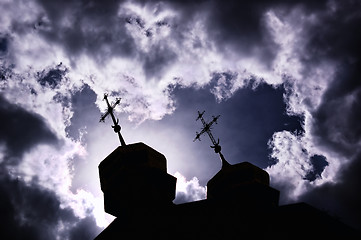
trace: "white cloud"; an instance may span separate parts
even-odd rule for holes
[[[195,201],[203,199],[207,198],[206,197],[206,188],[202,186],[199,184],[199,180],[195,177],[188,181],[183,175],[178,172],[177,172],[173,175],[177,178],[176,193],[176,197],[174,201],[176,203],[181,203]]]
[[[113,30],[111,34],[113,41],[99,42],[99,47],[93,49],[85,42],[78,51],[69,52],[65,38],[63,45],[58,42],[53,42],[47,38],[51,31],[57,32],[56,36],[61,36],[67,32],[68,25],[48,22],[52,19],[43,15],[47,13],[34,3],[31,12],[26,12],[26,20],[16,22],[18,26],[22,26],[25,30],[20,33],[11,31],[10,47],[9,52],[12,57],[7,58],[7,64],[16,64],[13,70],[15,75],[7,87],[7,99],[16,100],[9,96],[20,88],[24,93],[24,98],[28,98],[23,104],[29,109],[28,103],[35,102],[30,109],[49,119],[47,115],[66,114],[61,111],[68,111],[52,104],[53,111],[47,107],[54,93],[43,89],[39,89],[36,79],[36,73],[48,67],[55,66],[61,62],[69,69],[67,76],[70,81],[63,82],[61,89],[62,94],[67,94],[86,83],[99,95],[97,103],[100,108],[104,108],[101,100],[105,92],[117,92],[122,99],[122,109],[129,115],[129,119],[140,123],[146,119],[153,119],[158,120],[174,111],[174,104],[169,91],[169,85],[174,84],[200,87],[210,82],[213,72],[238,72],[229,93],[225,96],[217,94],[219,100],[229,97],[239,88],[245,86],[250,78],[260,81],[271,77],[269,70],[265,69],[260,59],[236,55],[230,48],[228,52],[220,52],[208,35],[205,24],[206,16],[201,14],[197,15],[190,21],[183,25],[180,24],[181,19],[177,11],[164,4],[146,4],[142,7],[134,3],[128,2],[119,5],[118,14],[118,25],[112,26]],[[123,47],[117,42],[125,38],[133,44],[128,46],[133,50],[131,57],[116,53],[113,49]],[[105,31],[105,26],[95,24],[90,31],[87,23],[82,29],[82,33],[90,38]],[[25,94],[31,88],[40,91],[41,99],[37,100],[29,94]],[[42,16],[43,25],[49,25],[48,29],[33,28],[40,21],[38,16]],[[13,17],[10,13],[3,16],[5,22],[11,22]],[[6,25],[3,29],[9,31],[12,26]],[[14,11],[13,6],[9,4],[10,12]],[[75,18],[66,18],[70,21],[75,21]],[[123,18],[130,18],[127,23]],[[146,35],[147,30],[152,35]],[[26,84],[20,79],[26,79]]]
[[[309,184],[305,178],[308,172],[312,170],[312,166],[309,159],[310,157],[308,151],[303,147],[306,145],[302,136],[297,136],[287,131],[282,131],[274,134],[269,144],[272,151],[271,158],[277,159],[277,163],[265,169],[270,175],[271,179],[271,184],[281,191],[281,194],[283,194],[295,201],[299,195],[305,191],[305,189]]]
[[[305,132],[301,137],[286,131],[275,133],[270,143],[272,150],[271,156],[279,161],[274,165],[267,168],[275,185],[283,186],[288,193],[288,197],[295,200],[304,193],[311,187],[330,181],[334,181],[342,158],[330,149],[323,148],[318,144],[318,140],[313,131],[314,123],[313,116],[314,112],[319,106],[328,86],[334,81],[335,71],[335,63],[326,59],[320,59],[321,61],[313,63],[308,63],[307,60],[309,58],[306,44],[308,40],[308,32],[311,27],[317,24],[318,20],[316,16],[312,14],[306,14],[303,8],[295,8],[285,15],[280,9],[268,11],[265,16],[268,28],[274,40],[280,48],[275,58],[273,66],[275,73],[283,77],[286,89],[285,101],[287,105],[288,114],[295,114],[304,117],[304,123],[303,127]],[[312,170],[312,165],[310,165],[310,157],[316,154],[320,154],[325,156],[329,164],[322,173],[321,178],[312,183],[304,179],[307,173]]]
[[[75,217],[84,218],[91,214],[95,216],[97,221],[98,226],[104,226],[109,223],[105,218],[102,201],[91,193],[82,189],[77,189],[74,194],[71,190],[73,176],[71,167],[74,156],[84,154],[84,148],[77,142],[75,142],[69,139],[66,139],[61,147],[56,146],[40,145],[24,155],[22,162],[17,166],[11,168],[11,176],[28,184],[37,184],[43,188],[54,192],[59,199],[62,208],[66,208],[70,207],[74,211]]]
[[[302,115],[317,108],[328,85],[333,81],[335,65],[331,61],[324,59],[318,63],[312,65],[305,63],[305,59],[309,58],[306,48],[308,36],[307,36],[309,28],[316,24],[317,18],[312,14],[307,15],[302,8],[295,7],[288,14],[284,15],[281,10],[270,10],[265,15],[267,27],[273,39],[277,44],[279,48],[276,57],[273,62],[273,69],[275,74],[283,78],[283,81],[287,83],[286,86],[288,93],[287,101],[289,113]]]

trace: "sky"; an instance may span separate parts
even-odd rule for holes
[[[196,121],[198,111],[205,111],[204,117],[209,122],[213,116],[222,115],[211,131],[222,147],[222,152],[229,163],[234,164],[247,161],[267,171],[270,176],[271,186],[280,191],[280,205],[305,201],[355,228],[361,229],[360,189],[361,151],[361,49],[361,2],[356,0],[336,1],[277,0],[271,1],[175,1],[70,0],[62,1],[30,0],[0,0],[0,226],[7,239],[94,239],[114,218],[104,212],[98,172],[98,164],[120,144],[111,127],[111,118],[100,124],[98,119],[107,108],[102,96],[107,92],[111,101],[122,98],[115,110],[126,143],[143,142],[166,156],[168,173],[178,177],[175,203],[189,202],[206,198],[206,183],[222,167],[219,158],[210,147],[211,143],[206,135],[201,137],[202,141],[193,142],[196,132],[201,130],[201,123]]]

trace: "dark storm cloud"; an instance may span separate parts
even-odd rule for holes
[[[361,115],[361,64],[360,60],[361,52],[359,45],[361,38],[361,31],[359,27],[361,23],[361,17],[359,13],[361,9],[361,3],[357,1],[345,1],[337,7],[335,12],[322,15],[320,23],[323,27],[316,26],[315,29],[309,29],[312,34],[308,46],[309,52],[313,54],[307,59],[307,62],[313,63],[321,58],[326,58],[338,62],[334,80],[323,97],[322,102],[320,106],[315,113],[314,133],[320,137],[321,142],[347,155],[352,155],[354,152],[354,148],[361,139],[361,126],[359,122]]]
[[[5,144],[5,161],[9,161],[13,164],[17,164],[20,161],[22,154],[41,143],[46,144],[54,144],[57,142],[57,138],[53,132],[48,128],[43,118],[35,113],[31,113],[16,105],[8,102],[1,94],[0,96],[0,143]]]
[[[322,59],[326,59],[338,62],[334,80],[329,86],[323,97],[321,104],[314,114],[315,118],[315,122],[313,130],[316,135],[320,137],[321,142],[347,155],[353,155],[356,145],[360,142],[361,136],[361,126],[359,122],[361,115],[361,50],[358,45],[361,41],[361,31],[359,27],[361,23],[361,17],[359,13],[361,9],[361,3],[358,1],[345,1],[336,6],[335,12],[329,12],[324,14],[320,14],[319,24],[309,30],[311,36],[308,43],[308,58],[304,59],[306,64],[311,64]]]
[[[361,169],[361,154],[359,149],[357,155],[348,166],[342,169],[339,175],[340,181],[337,183],[326,183],[306,193],[301,197],[302,201],[305,201],[321,209],[328,211],[328,213],[338,218],[342,221],[359,230],[361,230],[361,219],[360,215],[361,209],[360,205],[361,199],[361,194],[359,190],[361,187],[361,179],[360,175]]]
[[[171,50],[168,43],[156,40],[150,44],[150,49],[144,49],[133,35],[141,34],[143,39],[156,39],[157,32],[164,27],[172,29],[171,33],[166,39],[181,45],[194,24],[200,21],[205,21],[203,30],[207,33],[207,40],[215,44],[217,49],[221,52],[230,50],[239,54],[251,56],[255,54],[267,65],[271,64],[278,49],[276,45],[266,31],[264,21],[264,13],[272,7],[285,6],[290,6],[289,1],[259,1],[252,3],[241,1],[166,1],[161,3],[157,1],[134,1],[135,4],[140,4],[140,9],[151,5],[152,14],[156,15],[159,11],[170,8],[177,12],[177,17],[166,18],[153,22],[140,14],[124,8],[123,1],[77,1],[73,0],[61,1],[52,1],[38,0],[39,3],[44,10],[33,23],[24,23],[14,21],[13,25],[18,25],[12,29],[19,32],[28,32],[33,30],[49,42],[61,46],[66,52],[73,64],[76,65],[78,56],[85,54],[95,60],[101,65],[113,57],[128,57],[135,58],[142,62],[142,66],[147,78],[160,77],[162,73],[170,64],[178,61],[177,54]],[[316,3],[299,1],[293,1],[292,5],[300,5],[309,8],[324,7],[323,0]],[[200,36],[194,36],[194,48],[206,43],[195,40]]]
[[[342,1],[335,5],[332,11],[321,12],[318,16],[318,24],[309,29],[309,37],[307,47],[303,61],[306,66],[325,60],[337,62],[334,80],[328,87],[320,105],[313,113],[314,120],[311,131],[316,138],[318,144],[330,152],[338,154],[341,165],[337,183],[328,183],[318,187],[302,196],[301,198],[329,211],[361,230],[361,221],[359,215],[360,209],[359,204],[361,200],[359,188],[361,181],[360,176],[361,156],[360,152],[361,132],[361,127],[360,123],[361,115],[361,64],[360,60],[361,52],[359,45],[361,41],[361,18],[360,14],[361,6],[360,1]]]
[[[96,226],[94,219],[89,218],[80,219],[74,215],[73,210],[69,208],[62,208],[58,199],[54,192],[42,188],[35,183],[27,184],[20,180],[10,178],[7,173],[0,164],[0,213],[0,223],[3,228],[0,234],[1,239],[17,239],[42,240],[55,239],[60,236],[63,239],[75,239],[81,237],[76,239],[93,239],[101,230]]]
[[[265,60],[265,62],[272,62],[270,60],[274,58],[275,51],[277,48],[275,44],[264,34],[264,25],[262,21],[262,16],[269,5],[268,1],[251,4],[249,2],[239,1],[228,1],[224,2],[220,1],[214,1],[212,8],[209,14],[209,20],[207,25],[207,29],[212,39],[214,39],[218,44],[216,45],[220,48],[221,52],[231,45],[233,49],[237,49],[241,52],[247,55],[252,55],[256,53],[255,49],[262,50],[257,53],[261,55],[260,58]]]
[[[12,31],[20,35],[31,32],[43,37],[51,45],[60,46],[75,65],[80,54],[85,54],[96,60],[100,66],[109,58],[119,56],[138,60],[148,78],[161,75],[178,56],[162,41],[154,43],[149,50],[142,49],[129,31],[140,33],[142,40],[151,40],[155,37],[157,28],[167,27],[173,29],[169,37],[175,43],[181,43],[189,33],[190,26],[200,20],[208,38],[220,52],[229,51],[241,55],[255,56],[270,67],[279,48],[265,30],[264,17],[265,12],[270,9],[280,9],[276,14],[287,15],[290,10],[300,7],[307,16],[314,16],[311,26],[301,30],[309,33],[301,40],[306,42],[306,47],[300,55],[300,60],[304,66],[303,76],[307,77],[310,67],[325,61],[337,63],[336,76],[323,98],[319,107],[311,113],[313,122],[311,134],[317,138],[317,144],[327,151],[343,156],[341,170],[336,184],[327,183],[304,195],[300,199],[323,206],[328,206],[327,210],[340,215],[344,210],[356,225],[360,223],[357,216],[360,197],[358,193],[354,193],[359,187],[360,154],[356,152],[360,147],[361,130],[359,122],[361,113],[360,54],[360,3],[356,1],[329,2],[323,1],[255,1],[251,2],[237,1],[165,1],[163,7],[172,8],[178,13],[173,22],[166,19],[150,24],[142,14],[126,10],[118,13],[120,1],[48,1],[42,0],[38,1],[44,10],[35,21],[25,23],[12,18]],[[179,107],[174,114],[161,123],[187,125],[192,132],[189,139],[193,139],[196,128],[186,121],[193,120],[197,110],[206,110],[209,119],[212,114],[221,114],[220,124],[215,127],[215,136],[220,138],[227,159],[232,163],[248,160],[263,168],[269,165],[267,143],[274,132],[285,130],[302,134],[301,117],[285,115],[286,106],[283,101],[284,89],[280,87],[276,89],[261,84],[253,93],[250,89],[243,89],[233,93],[237,72],[224,72],[212,72],[210,78],[210,85],[200,90],[187,89],[175,90],[175,96],[179,95]],[[6,155],[18,156],[40,143],[53,143],[57,141],[55,135],[46,127],[42,118],[12,105],[0,96],[0,128],[1,132],[0,141],[5,144]],[[16,212],[16,206],[12,205],[12,201],[19,202],[24,196],[29,197],[31,206],[38,197],[40,202],[48,201],[51,205],[48,210],[56,212],[56,216],[62,221],[77,222],[72,213],[58,209],[59,202],[51,192],[38,188],[33,184],[29,186],[21,182],[17,185],[27,194],[12,198],[6,195],[5,185],[13,186],[16,184],[5,173],[0,185],[4,203],[10,210],[5,214],[11,223],[11,216],[20,216],[25,213],[35,219],[42,215],[49,220],[50,227],[44,233],[48,238],[57,221],[49,217],[42,210],[38,213],[27,210]],[[73,98],[74,114],[70,125],[66,130],[71,138],[76,139],[80,137],[78,129],[86,126],[83,119],[99,114],[92,107],[87,108],[86,102],[93,104],[95,97],[93,90],[84,88],[82,93]],[[38,83],[53,90],[61,84],[63,73],[55,68],[44,72],[38,80]],[[311,181],[320,178],[328,160],[320,157],[310,157],[313,170],[305,177]],[[209,159],[217,158],[209,147],[208,138],[202,147],[211,154],[200,156],[199,162],[192,166],[210,168]],[[75,239],[89,234],[81,230],[92,225],[92,219],[86,219],[75,226],[70,235]],[[33,236],[38,234],[39,228],[32,224],[12,227]],[[9,52],[9,40],[0,34],[0,59]],[[228,100],[218,104],[209,93],[210,89],[216,94]],[[205,44],[197,35],[192,46],[196,48]],[[135,96],[139,103],[147,107],[147,100],[142,96]],[[194,115],[185,121],[190,105],[194,110]],[[142,7],[159,1],[139,1]],[[186,200],[188,196],[180,194],[178,198]],[[5,70],[0,77],[5,80]],[[30,192],[34,192],[34,199]]]
[[[152,39],[155,32],[160,29],[171,26],[166,19],[152,23],[146,22],[145,18],[137,13],[123,8],[119,10],[123,1],[47,1],[39,0],[40,5],[45,9],[44,15],[40,15],[36,23],[33,23],[35,27],[35,31],[42,36],[49,42],[54,43],[60,46],[64,49],[71,60],[73,65],[76,65],[78,57],[82,54],[86,54],[101,65],[113,57],[129,57],[136,58],[143,63],[143,67],[146,77],[160,76],[163,70],[167,67],[169,63],[176,60],[176,54],[161,41],[152,43],[154,45],[149,49],[143,49],[137,42],[131,32],[142,35],[143,38],[148,38]]]
[[[36,177],[27,183],[21,178],[15,179],[10,173],[8,169],[22,162],[22,154],[40,144],[55,144],[59,141],[52,131],[49,130],[42,117],[34,113],[31,113],[16,105],[10,103],[0,94],[0,138],[1,144],[5,147],[1,150],[5,153],[3,160],[0,164],[0,226],[7,226],[1,230],[0,239],[55,239],[60,236],[63,239],[93,239],[100,231],[95,222],[94,218],[89,216],[83,219],[81,219],[74,214],[73,209],[61,207],[61,203],[55,192],[44,188],[39,185]]]
[[[216,48],[222,52],[227,49],[241,54],[252,55],[256,54],[266,65],[271,63],[277,50],[276,45],[265,29],[264,16],[265,12],[272,7],[285,6],[290,6],[289,1],[259,1],[250,3],[242,1],[165,1],[161,3],[157,1],[134,1],[135,4],[140,4],[140,9],[151,5],[152,14],[156,15],[159,11],[170,8],[177,12],[177,16],[172,19],[164,19],[153,22],[140,14],[124,8],[123,1],[78,1],[74,0],[60,1],[53,1],[37,0],[42,9],[33,23],[13,21],[13,31],[20,33],[33,31],[40,36],[44,37],[47,41],[62,47],[74,65],[81,54],[85,54],[96,60],[98,64],[103,64],[109,59],[116,56],[137,58],[141,62],[147,77],[158,77],[169,64],[178,60],[177,55],[168,47],[168,43],[154,41],[151,45],[149,50],[143,49],[134,37],[131,32],[137,32],[143,34],[144,39],[155,39],[158,30],[165,26],[173,31],[167,38],[176,43],[181,43],[194,24],[201,20],[203,29],[207,34],[206,40],[216,44]],[[299,5],[309,8],[324,7],[324,1],[305,1],[292,1],[292,6]],[[194,36],[194,46],[206,44],[195,40],[198,36]],[[129,26],[135,26],[130,31]]]
[[[182,11],[182,16],[179,22],[186,23],[189,21],[196,20],[199,15],[205,16],[205,28],[210,40],[215,42],[218,49],[222,52],[232,49],[232,51],[250,56],[256,55],[267,65],[271,63],[275,56],[278,50],[277,46],[273,41],[271,36],[269,36],[265,28],[264,15],[266,11],[272,8],[280,8],[288,9],[296,6],[305,8],[309,10],[319,9],[325,8],[325,1],[304,1],[300,0],[290,1],[280,0],[270,1],[266,0],[256,1],[239,1],[235,0],[223,1],[185,1],[169,0],[168,3],[176,9]]]
[[[338,183],[334,184],[328,183],[309,192],[302,198],[321,207],[325,208],[345,221],[355,227],[361,229],[361,220],[359,216],[361,196],[359,189],[361,188],[360,170],[361,162],[360,146],[361,138],[361,128],[360,124],[361,114],[361,103],[360,64],[359,63],[342,70],[344,74],[339,74],[336,81],[340,81],[340,77],[344,82],[338,82],[329,88],[329,92],[334,92],[334,94],[326,94],[323,102],[315,114],[315,123],[313,127],[314,134],[318,137],[318,142],[324,147],[339,154],[342,165],[341,170],[338,176]]]
[[[39,17],[39,22],[34,24],[38,24],[45,27],[38,27],[37,31],[49,41],[56,43],[63,46],[70,58],[76,58],[80,53],[85,53],[93,57],[100,63],[105,59],[110,56],[119,54],[123,56],[127,56],[133,53],[136,47],[132,39],[127,32],[125,27],[127,23],[126,20],[128,16],[117,16],[120,1],[42,1],[38,1],[45,10],[45,16]]]
[[[315,122],[313,130],[314,132],[319,138],[320,143],[327,146],[348,157],[352,157],[355,150],[359,145],[361,138],[361,128],[360,124],[361,114],[361,77],[360,70],[361,64],[358,63],[354,65],[348,65],[345,69],[340,69],[340,73],[336,75],[335,82],[331,85],[320,106],[315,113]]]

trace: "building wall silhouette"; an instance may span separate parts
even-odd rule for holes
[[[177,205],[172,202],[175,198],[176,178],[167,173],[165,156],[143,143],[137,143],[119,147],[100,163],[99,168],[101,187],[104,194],[104,207],[106,212],[115,216],[115,220],[97,236],[95,240],[120,239],[267,239],[271,238],[284,239],[317,239],[329,237],[341,237],[345,239],[358,239],[359,233],[323,212],[307,204],[303,203],[279,206],[279,191],[269,186],[269,177],[268,173],[248,162],[225,166],[207,183],[207,199]]]

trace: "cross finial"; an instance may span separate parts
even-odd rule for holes
[[[222,153],[221,152],[221,147],[219,143],[219,139],[216,141],[211,132],[211,127],[213,123],[216,123],[217,125],[217,121],[220,116],[221,115],[215,116],[211,116],[213,117],[212,121],[208,123],[204,120],[203,115],[206,112],[204,111],[202,112],[198,111],[198,116],[196,120],[196,121],[200,119],[202,123],[203,127],[200,133],[196,132],[196,136],[194,140],[192,141],[199,140],[200,142],[200,137],[203,133],[207,133],[213,144],[213,146],[209,146],[214,149],[215,153],[218,153],[220,156],[222,163],[222,167],[230,165],[225,159]]]
[[[119,121],[120,120],[115,118],[113,111],[116,105],[118,105],[120,102],[120,98],[116,98],[116,99],[115,103],[109,104],[108,98],[108,94],[104,94],[104,99],[102,100],[105,100],[107,104],[107,111],[103,114],[101,115],[100,122],[104,122],[106,117],[110,114],[111,117],[114,124],[112,127],[114,131],[114,132],[118,134],[121,145],[121,146],[125,146],[126,144],[120,132],[121,128],[121,127],[118,123]]]

